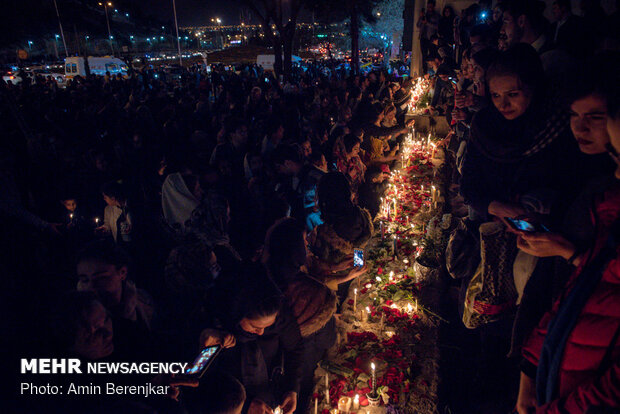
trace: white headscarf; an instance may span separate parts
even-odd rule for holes
[[[167,224],[174,228],[179,230],[184,233],[185,231],[185,224],[190,218],[192,213],[200,203],[188,188],[180,173],[174,173],[167,176],[162,187],[162,207],[164,218]]]

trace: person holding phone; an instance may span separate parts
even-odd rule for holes
[[[209,328],[203,330],[200,336],[200,347],[220,345],[224,348],[214,361],[212,368],[215,373],[220,372],[230,373],[244,385],[247,395],[246,405],[248,414],[273,414],[273,407],[281,407],[283,414],[292,414],[297,406],[303,356],[303,348],[299,327],[291,310],[285,302],[282,292],[269,278],[264,267],[259,264],[248,264],[241,275],[219,280],[212,292],[211,306],[214,310]]]
[[[620,174],[611,172],[620,165],[617,155],[620,145],[620,129],[616,121],[620,116],[620,94],[617,67],[620,63],[620,53],[612,53],[595,57],[581,74],[582,81],[571,99],[571,128],[582,152],[596,157],[608,151],[613,161],[611,169],[606,163],[607,176],[594,179],[584,188],[580,197],[585,202],[572,206],[571,211],[591,220],[591,224],[585,228],[576,222],[564,229],[562,234],[546,233],[519,234],[518,248],[538,257],[559,256],[576,267],[569,277],[560,293],[532,331],[524,344],[519,393],[516,409],[518,413],[582,413],[593,407],[618,410],[620,406],[620,361],[618,357],[620,328],[620,283],[617,277],[620,267],[618,252],[620,234]],[[596,68],[596,76],[592,73],[591,68]],[[593,206],[589,212],[584,206]]]

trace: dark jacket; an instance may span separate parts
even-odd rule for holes
[[[479,111],[473,118],[470,139],[467,145],[467,151],[462,167],[461,192],[467,204],[483,217],[487,216],[489,203],[495,200],[506,202],[518,202],[519,198],[527,194],[537,194],[556,206],[562,206],[561,199],[563,195],[568,193],[579,177],[574,167],[579,151],[566,123],[559,119],[557,125],[564,125],[560,131],[537,120],[541,115],[522,116],[519,120],[505,121],[493,106]],[[555,136],[545,137],[543,132],[547,130]]]

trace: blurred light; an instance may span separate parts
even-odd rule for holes
[[[55,38],[58,39],[60,36],[57,34],[55,34]]]
[[[127,17],[129,17],[129,14],[127,13],[124,15]]]
[[[118,13],[118,10],[116,9],[113,10],[115,11],[113,12]]]
[[[110,2],[109,2],[106,4],[110,7],[112,7],[112,3]]]

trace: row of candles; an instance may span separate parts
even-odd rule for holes
[[[95,225],[99,227],[100,219],[99,217],[95,217],[94,220]],[[73,213],[69,213],[69,222],[72,222],[74,218],[74,214]]]
[[[390,183],[388,187],[388,194],[393,191],[394,197],[381,198],[380,213],[389,219],[392,213],[395,217],[398,212],[398,205],[397,201],[399,193],[405,190],[400,170],[392,174]],[[406,166],[416,151],[434,151],[435,145],[431,142],[431,135],[419,141],[414,139],[416,131],[412,130],[404,142],[401,151],[401,166]],[[360,399],[358,394],[353,397],[341,397],[338,402],[338,408],[330,410],[330,414],[339,414],[353,412],[360,412]],[[413,303],[408,303],[401,308],[394,303],[389,306],[411,315],[418,313],[418,302],[417,297]],[[376,366],[374,362],[370,363],[372,396],[378,398],[377,391]],[[325,400],[329,403],[330,399],[329,386],[329,373],[325,374]],[[431,199],[429,204],[435,205],[439,194],[435,186],[431,186]],[[357,316],[358,294],[359,290],[355,287],[353,301],[353,313]],[[368,305],[360,314],[362,321],[367,321],[371,313],[371,309]],[[388,277],[389,282],[394,282],[403,278],[402,274],[396,276],[392,270]],[[394,235],[392,245],[392,255],[396,255],[398,238]],[[381,220],[381,228],[382,238],[385,237],[386,224]],[[381,312],[380,327],[384,329],[384,312]],[[315,398],[314,414],[318,414],[318,398]],[[394,331],[383,331],[389,337],[394,335]],[[409,261],[405,257],[402,262],[408,267]],[[420,188],[420,193],[424,194],[423,184]],[[365,284],[365,288],[371,288],[372,284]],[[418,82],[417,87],[421,88],[422,84]],[[377,282],[383,281],[377,276]]]

